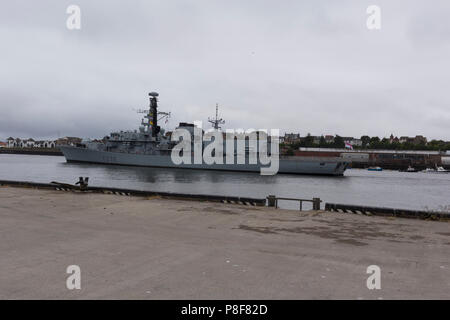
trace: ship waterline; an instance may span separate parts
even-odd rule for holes
[[[95,150],[87,148],[70,146],[59,146],[60,149],[68,162],[76,162],[132,166],[170,168],[228,171],[243,172],[260,172],[262,167],[269,167],[259,164],[237,164],[236,162],[232,164],[227,163],[221,164],[189,164],[185,163],[177,164],[173,163],[170,155],[158,155],[118,152]],[[323,158],[301,157],[291,157],[280,157],[278,173],[297,174],[310,174],[319,175],[342,176],[349,163],[340,158]]]

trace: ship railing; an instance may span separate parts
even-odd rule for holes
[[[296,198],[278,197],[274,195],[269,195],[267,198],[267,202],[269,207],[273,207],[278,208],[278,201],[280,200],[293,201],[298,201],[299,203],[299,210],[302,211],[303,207],[303,202],[311,202],[312,204],[312,210],[320,210],[320,203],[323,201],[319,198],[306,199]]]

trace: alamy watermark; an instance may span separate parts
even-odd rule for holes
[[[66,286],[68,290],[81,290],[81,268],[77,265],[69,265],[66,270],[66,273],[70,275],[66,280]],[[366,285],[369,290],[381,290],[381,268],[377,265],[369,265],[366,270],[366,274],[370,274],[366,281]]]
[[[381,9],[379,6],[375,5],[371,5],[367,7],[366,12],[369,16],[368,16],[366,21],[366,25],[369,30],[380,30],[381,28]]]
[[[81,288],[81,268],[77,265],[69,265],[66,270],[66,273],[71,275],[66,279],[66,286],[68,290],[80,290]]]
[[[172,133],[171,140],[177,143],[171,151],[171,158],[173,163],[177,165],[242,165],[248,166],[248,171],[253,171],[255,167],[259,168],[261,175],[275,175],[279,169],[279,129],[271,129],[269,134],[269,130],[265,129],[261,129],[257,130],[253,129],[226,129],[224,132],[213,129],[202,131],[202,121],[195,121],[192,130],[177,128]]]
[[[366,8],[366,13],[368,16],[366,22],[366,27],[370,30],[381,30],[381,10],[380,6],[376,5],[371,5]],[[66,23],[66,27],[70,30],[81,30],[81,8],[77,5],[72,4],[67,7],[66,12],[69,16],[67,18]]]
[[[69,15],[66,21],[66,25],[67,29],[72,30],[77,30],[81,29],[81,10],[79,6],[77,5],[71,5],[67,7],[66,12]]]
[[[371,265],[367,267],[366,273],[371,275],[367,278],[366,285],[369,290],[379,289],[378,290],[382,289],[381,288],[381,269],[379,266],[375,265]]]

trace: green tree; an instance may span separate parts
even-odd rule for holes
[[[378,137],[374,136],[376,137],[372,137],[370,138],[369,147],[372,149],[377,149],[379,147],[380,141],[379,137]]]
[[[327,147],[327,143],[323,135],[320,137],[320,139],[319,146],[323,148],[323,147]]]
[[[370,137],[366,135],[362,136],[361,136],[362,146],[364,148],[368,145],[370,141]]]
[[[345,143],[342,137],[338,135],[336,135],[334,139],[334,143],[333,144],[335,148],[343,148],[345,147]]]
[[[311,136],[309,132],[306,137],[303,140],[303,146],[306,147],[313,147],[314,145],[314,140],[312,136]]]

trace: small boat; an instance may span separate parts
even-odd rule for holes
[[[382,168],[377,166],[378,167],[370,167],[369,166],[368,171],[382,171],[383,169]]]
[[[416,172],[419,170],[417,170],[413,167],[412,166],[408,166],[408,169],[407,167],[406,172]]]
[[[450,170],[447,170],[445,169],[441,166],[436,166],[436,169],[431,168],[427,168],[421,172],[432,173],[446,173],[450,172]]]

